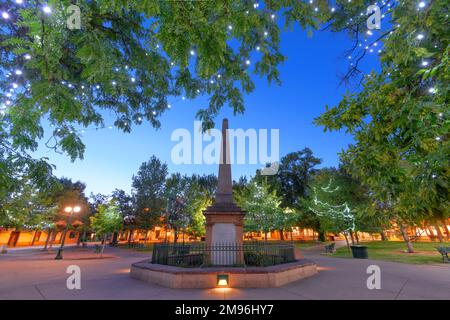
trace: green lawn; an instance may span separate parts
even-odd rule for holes
[[[319,245],[321,245],[323,246],[327,244],[326,242],[321,243],[323,242],[311,241],[304,241],[300,242],[295,242],[295,247],[299,249],[303,249]]]
[[[450,247],[450,242],[443,243],[433,242],[417,242],[413,244],[415,251],[413,254],[405,253],[406,246],[404,242],[396,241],[372,241],[370,242],[363,242],[360,244],[368,246],[369,259],[381,260],[411,264],[425,264],[442,263],[442,257],[435,247],[442,246]],[[336,250],[336,253],[330,256],[334,257],[351,258],[351,252],[348,251],[347,247],[343,247]]]

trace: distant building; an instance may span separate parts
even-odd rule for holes
[[[6,244],[9,247],[41,246],[45,245],[47,241],[49,234],[49,230],[20,230],[12,228],[10,229],[0,229],[0,245]],[[64,243],[69,244],[77,243],[80,236],[79,232],[75,230],[69,230]],[[49,239],[53,245],[60,244],[61,239],[63,232],[63,231],[51,232],[52,239]]]
[[[48,239],[48,246],[60,244],[64,225],[60,224],[58,229],[50,233],[51,239],[49,239],[49,230],[41,230],[5,228],[0,228],[0,246],[5,244],[9,247],[42,246],[46,244]],[[119,231],[117,238],[119,242],[165,242],[163,241],[173,242],[175,235],[174,231],[170,229],[167,230],[163,227],[155,227],[151,230],[131,229],[133,230],[126,229]],[[263,240],[267,238],[268,241],[275,240],[311,241],[318,240],[318,233],[311,229],[303,229],[295,226],[291,232],[287,231],[281,236],[279,231],[274,231],[270,232],[265,236],[263,232],[247,232],[243,235],[245,240]],[[449,237],[448,231],[450,228],[450,220],[448,220],[448,225],[445,227],[441,225],[438,233],[437,226],[412,227],[407,229],[409,235],[413,241],[418,240],[437,240],[439,233],[444,239]],[[84,235],[75,229],[69,230],[65,242],[67,244],[73,244],[78,243]],[[384,234],[387,239],[395,241],[404,241],[398,229],[394,226],[392,230],[384,230]],[[358,232],[358,240],[380,240],[382,236],[378,233]],[[199,241],[202,237],[194,237],[178,232],[178,242],[187,241]],[[342,240],[346,239],[342,234],[326,234],[327,241]],[[88,241],[95,241],[95,233],[86,233]]]

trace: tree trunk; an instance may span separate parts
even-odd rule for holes
[[[438,224],[436,223],[434,226],[435,230],[436,228],[437,236],[440,243],[441,241],[441,244],[444,240],[443,239],[443,235]]]
[[[380,232],[381,240],[384,241],[388,241],[388,237],[387,239],[385,232],[383,230]]]
[[[412,242],[411,242],[409,237],[403,225],[400,225],[400,230],[403,238],[406,244],[407,248],[407,252],[410,253],[414,253],[414,250]]]
[[[105,234],[103,238],[102,248],[100,253],[100,257],[102,260],[103,256],[103,253],[106,245],[106,241],[107,235]]]
[[[119,233],[118,231],[114,231],[113,234],[111,242],[111,245],[116,246],[118,245],[118,239]]]
[[[49,229],[45,244],[44,248],[43,249],[44,251],[48,250],[48,245],[53,234],[53,229]]]
[[[129,244],[131,244],[132,238],[132,236],[134,231],[135,230],[131,229],[129,230],[128,243]]]
[[[178,239],[178,230],[176,229],[174,229],[174,244],[176,244]]]
[[[343,233],[345,238],[348,250],[350,253],[350,245],[348,240],[347,233],[345,232]]]
[[[427,232],[428,230],[428,235],[431,241],[434,241],[436,237],[434,234],[433,230],[428,226],[426,228]]]
[[[280,240],[283,240],[281,241],[285,240],[284,233],[283,234],[283,229],[281,229],[279,230],[280,236]]]
[[[32,240],[30,244],[30,246],[34,246],[35,238],[36,238],[37,230],[34,230]]]
[[[446,219],[442,219],[442,222],[444,230],[446,234],[447,239],[450,239],[450,232],[447,226],[447,222]]]
[[[147,242],[148,236],[148,230],[146,230],[145,233],[144,242],[144,246]]]
[[[267,232],[264,232],[264,238],[266,242],[267,240]]]
[[[318,234],[318,240],[322,242],[325,242],[326,238],[325,240],[325,232],[323,231],[319,231]]]
[[[351,231],[349,231],[349,233],[351,240],[352,245],[355,245],[355,240],[354,239],[353,232]]]
[[[80,232],[78,232],[77,247],[79,247],[81,242],[81,236]]]
[[[356,241],[359,246],[360,243],[358,233],[359,232],[355,231],[355,235]]]
[[[84,230],[82,236],[83,243],[86,243],[87,241],[86,237],[87,233],[86,230]]]
[[[427,237],[428,236],[430,240],[432,240],[432,236],[430,232],[430,231],[427,226],[424,226],[424,230]]]
[[[54,232],[52,232],[52,237],[50,238],[49,249],[52,249],[54,241],[55,241],[58,231],[57,229],[54,229]]]

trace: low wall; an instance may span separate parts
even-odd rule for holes
[[[170,288],[213,288],[217,287],[217,274],[227,274],[229,277],[229,283],[228,287],[237,288],[261,288],[278,287],[313,275],[317,273],[317,265],[309,260],[303,259],[290,263],[267,267],[250,267],[246,268],[226,267],[217,268],[213,267],[209,268],[184,268],[164,265],[152,264],[147,260],[132,264],[130,274],[132,278]]]

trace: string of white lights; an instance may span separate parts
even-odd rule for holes
[[[8,108],[13,105],[14,95],[21,92],[20,89],[25,90],[29,89],[29,84],[25,85],[23,89],[15,80],[5,95],[7,99],[0,106],[0,116],[4,116],[6,113]],[[86,128],[75,132],[82,133],[89,131],[95,131],[108,128],[112,129],[113,125],[104,125],[92,128]],[[21,78],[24,74],[22,68],[16,68],[13,72],[9,72],[5,75],[8,78],[13,75]],[[42,12],[47,15],[51,15],[53,13],[53,9],[47,4],[43,4],[41,7]],[[8,20],[12,17],[8,11],[4,11],[1,13],[2,19]],[[73,89],[76,87],[68,81],[61,81],[61,84],[66,85],[69,89]],[[166,105],[169,110],[173,105],[181,100],[187,99],[183,96],[182,98]],[[23,56],[25,60],[31,60],[32,56],[28,53]],[[131,83],[136,83],[137,79],[133,74],[130,78]],[[250,66],[251,62],[248,58],[244,62],[245,66]],[[24,5],[24,0],[16,0],[17,5]],[[191,57],[196,55],[195,50],[191,48],[190,53]],[[117,85],[117,81],[113,80],[111,83],[112,87]],[[97,90],[101,89],[100,85],[92,86]],[[214,77],[209,80],[211,84],[215,83]],[[221,74],[219,73],[214,76],[219,79],[221,78]],[[115,71],[119,73],[119,67],[114,67]],[[157,111],[152,111],[153,115],[157,115]],[[272,20],[275,20],[275,15],[271,15]],[[230,24],[228,28],[231,32],[232,26]],[[174,62],[170,62],[171,66],[175,66]],[[86,88],[83,84],[80,89],[84,89]],[[159,49],[159,44],[157,44],[155,49]],[[80,100],[80,97],[75,97],[75,100]],[[124,66],[127,71],[129,66]],[[196,93],[201,93],[198,89]],[[126,121],[125,126],[129,125]],[[258,46],[257,51],[261,48]],[[267,32],[263,32],[267,36]],[[83,97],[86,93],[82,93]],[[256,8],[260,5],[258,4],[255,8]]]
[[[4,116],[6,112],[14,103],[14,98],[17,94],[29,89],[29,83],[21,87],[15,80],[5,95],[6,100],[0,103],[0,116]],[[374,52],[378,47],[377,51],[380,55],[383,51],[378,41],[368,43],[368,38],[374,34],[372,30],[367,30],[364,41],[358,42],[358,47],[364,47],[364,50],[370,53]],[[24,76],[23,67],[19,67],[6,74],[6,78],[14,75],[16,79]],[[111,125],[106,125],[93,128],[86,128],[76,132],[80,133],[93,130],[99,130],[114,127]],[[381,1],[381,5],[387,8],[386,14],[391,12],[395,2],[385,1]],[[46,15],[52,15],[53,9],[47,4],[41,4],[41,10]],[[418,11],[426,9],[428,3],[424,1],[418,1],[417,8]],[[432,65],[430,60],[423,60],[420,64],[420,68],[426,68]],[[0,14],[5,21],[11,19],[11,14],[6,10]],[[415,36],[419,43],[425,39],[425,35],[422,31]],[[352,68],[354,66],[356,57],[349,55],[348,59]],[[438,90],[433,86],[427,89],[430,94],[435,94]],[[366,19],[371,13],[360,12],[361,19]],[[21,0],[15,0],[16,4],[20,6],[25,6],[25,1]],[[30,60],[33,58],[28,52],[22,56],[26,60]],[[130,75],[130,82],[136,84],[137,80],[134,75]],[[247,58],[244,62],[245,66],[251,66],[251,60]],[[67,84],[68,88],[74,88],[73,84],[62,81],[62,84]],[[309,0],[309,4],[316,6],[318,1],[313,0]],[[273,22],[276,18],[275,13],[270,13],[270,17]],[[328,9],[332,14],[337,10],[334,6]],[[255,10],[261,6],[256,1],[253,6]],[[195,57],[196,54],[195,49],[191,49],[190,54]],[[231,32],[233,29],[233,25],[228,25],[227,29]],[[212,78],[208,81],[212,84],[215,84],[215,79]],[[168,104],[168,109],[177,102],[180,100]],[[353,18],[350,18],[347,24],[354,23]],[[93,87],[100,91],[100,84]],[[111,84],[116,87],[117,82],[113,80]],[[268,32],[264,30],[264,36],[268,37]],[[319,8],[315,6],[314,11],[318,12]],[[256,50],[260,51],[261,47],[257,45]],[[436,137],[436,141],[440,141],[440,137]],[[385,19],[385,13],[380,17]],[[220,79],[220,73],[215,76]],[[117,66],[115,71],[120,71]],[[124,68],[128,71],[128,65]],[[75,97],[75,100],[79,100],[79,97]],[[154,110],[153,115],[158,114]],[[157,43],[156,47],[158,50],[159,46]],[[170,65],[174,66],[173,61]],[[129,125],[126,121],[125,126]],[[351,4],[351,0],[347,1]],[[181,100],[185,100],[184,96]],[[81,89],[85,88],[83,85]]]
[[[318,199],[317,188],[313,186],[314,196],[313,204],[319,208],[316,209],[310,206],[308,208],[319,217],[325,218],[340,219],[344,219],[342,220],[347,221],[352,225],[346,231],[355,231],[355,216],[347,202],[339,205],[333,205],[322,201]],[[320,187],[321,190],[328,193],[333,193],[339,191],[339,186],[337,186],[332,190],[330,190],[332,183],[333,179],[329,179],[328,185],[325,187]]]

